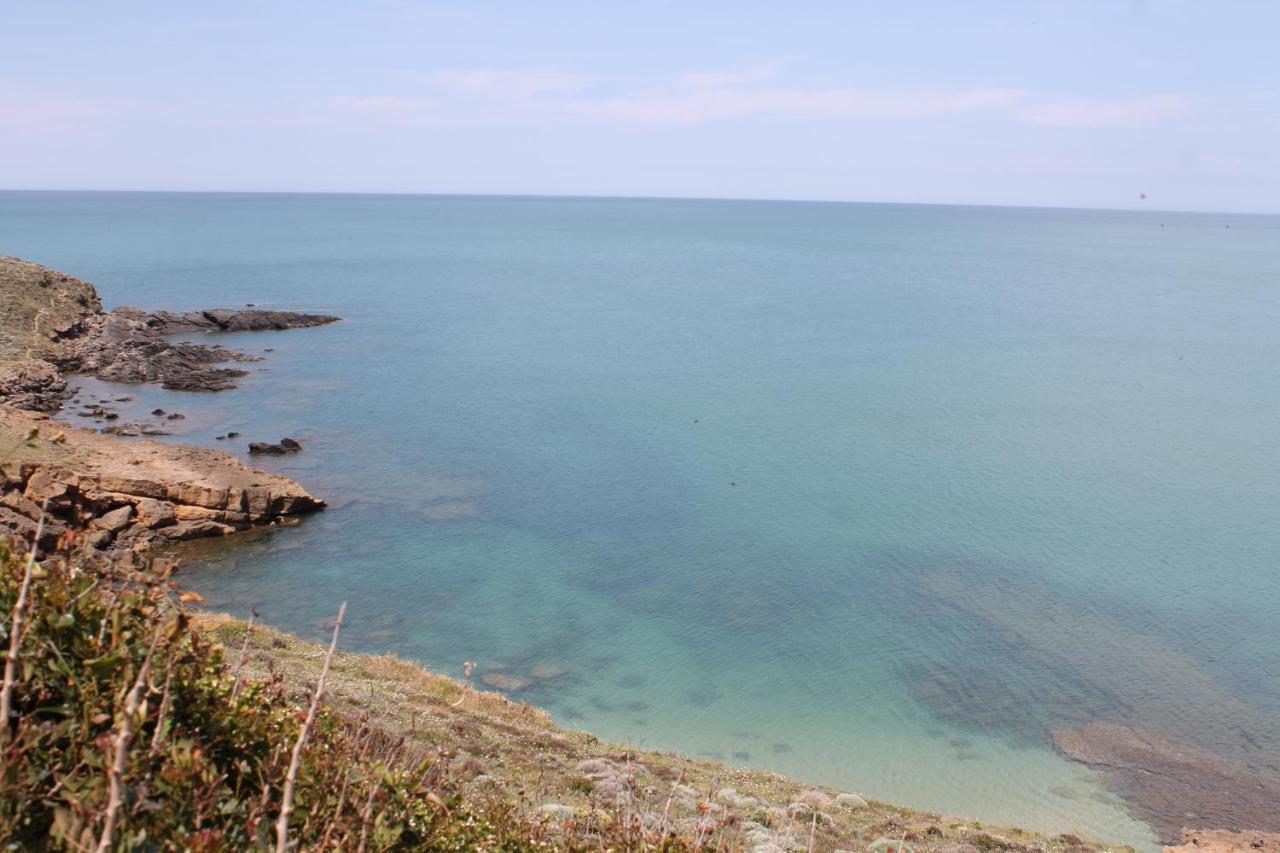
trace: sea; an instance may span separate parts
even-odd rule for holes
[[[319,639],[342,601],[349,603],[344,649],[394,653],[456,677],[474,660],[474,681],[546,709],[559,724],[639,747],[677,751],[782,773],[912,807],[1153,848],[1157,835],[1113,789],[1107,776],[1056,751],[1052,733],[1101,721],[1130,725],[1234,761],[1280,766],[1280,216],[1162,212],[748,201],[509,197],[5,192],[0,195],[0,250],[94,282],[106,304],[175,309],[246,306],[339,314],[339,325],[218,339],[261,357],[236,391],[194,394],[80,381],[88,394],[136,395],[123,420],[157,407],[186,414],[166,439],[222,449],[248,461],[247,441],[300,438],[301,454],[251,461],[294,478],[331,505],[301,525],[247,540],[182,569],[180,581],[218,609]]]

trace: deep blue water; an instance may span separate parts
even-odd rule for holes
[[[1280,767],[1280,441],[1280,217],[808,203],[415,197],[50,194],[0,193],[0,249],[94,281],[107,303],[179,308],[247,304],[337,313],[341,325],[224,341],[255,352],[274,349],[240,390],[209,396],[150,391],[137,405],[187,412],[181,441],[224,447],[214,436],[235,429],[248,439],[307,438],[304,454],[270,464],[333,502],[324,515],[184,572],[210,604],[313,636],[342,600],[350,601],[345,646],[396,653],[458,675],[465,660],[528,685],[514,694],[549,709],[559,722],[643,745],[714,756],[933,809],[1146,845],[1153,838],[1093,772],[1054,753],[1048,732],[1098,719],[1119,721],[1262,766]]]

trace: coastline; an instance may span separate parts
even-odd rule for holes
[[[261,526],[287,523],[324,505],[291,480],[249,469],[227,454],[152,442],[122,440],[15,411],[0,404],[8,434],[20,437],[34,428],[40,430],[35,448],[20,443],[18,451],[34,455],[20,463],[17,475],[5,482],[5,490],[28,501],[10,510],[28,521],[43,497],[59,503],[71,528],[84,519],[94,548],[110,559],[141,559],[156,546],[197,537],[226,535]],[[15,393],[40,406],[56,406],[66,399],[64,365],[108,378],[124,374],[177,389],[214,391],[233,386],[238,370],[214,366],[247,358],[231,351],[198,345],[155,347],[158,336],[185,331],[238,331],[201,312],[179,315],[148,314],[134,309],[103,314],[89,285],[54,273],[51,286],[67,288],[73,310],[48,314],[32,330],[48,337],[51,373],[27,359],[16,375],[35,377]],[[121,360],[113,347],[125,340],[139,358]],[[196,321],[169,320],[165,317],[207,317],[210,327],[201,329]],[[147,500],[168,504],[172,519],[161,509],[157,526],[155,508]],[[117,513],[107,526],[92,527],[91,517],[107,517]],[[123,527],[113,527],[124,516]]]

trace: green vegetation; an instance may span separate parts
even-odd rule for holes
[[[0,538],[0,610],[6,615],[0,645],[12,649],[1,700],[11,708],[8,726],[0,729],[0,837],[9,850],[514,850],[545,849],[778,851],[856,849],[909,853],[950,848],[957,853],[973,853],[975,848],[1059,853],[1096,848],[1069,835],[1051,839],[1014,830],[994,833],[978,824],[867,802],[855,795],[810,788],[779,776],[666,753],[636,751],[556,727],[544,713],[391,657],[337,653],[269,628],[188,610],[198,596],[177,592],[163,565],[145,573],[90,573],[73,552],[78,534],[67,532],[58,553],[38,563],[27,559],[20,544]],[[276,831],[286,799],[292,806],[283,847]],[[290,801],[286,777],[297,749],[296,789]],[[314,721],[301,739],[309,708],[323,692]]]
[[[3,734],[4,764],[0,774],[0,834],[12,849],[244,849],[273,846],[284,778],[301,723],[300,707],[285,698],[282,679],[248,681],[238,693],[219,646],[207,641],[165,583],[138,577],[105,578],[78,571],[66,554],[33,566],[14,657],[11,722]],[[464,803],[444,766],[360,720],[321,709],[303,750],[289,842],[310,849],[522,849],[538,843],[534,827],[520,827],[501,807],[478,813]],[[27,566],[10,541],[1,541],[0,605],[8,615],[3,642],[10,645]]]

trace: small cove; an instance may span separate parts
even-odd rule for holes
[[[1096,773],[1056,753],[1049,732],[1099,719],[1127,722],[1235,759],[1280,766],[1280,641],[1269,625],[1280,595],[1274,573],[1280,456],[1274,448],[1280,225],[1275,217],[1166,216],[1094,212],[746,203],[368,197],[1,195],[7,250],[93,280],[108,303],[183,308],[242,304],[330,312],[346,318],[337,327],[232,336],[218,341],[263,356],[238,390],[210,396],[87,383],[90,398],[136,397],[116,405],[124,422],[158,407],[186,415],[166,438],[243,453],[247,440],[304,439],[303,454],[252,462],[296,478],[333,508],[301,526],[232,546],[182,574],[209,604],[312,637],[346,598],[352,648],[399,653],[456,676],[465,659],[480,662],[479,676],[549,710],[560,722],[610,737],[758,766],[912,805],[1147,846],[1153,838]]]

